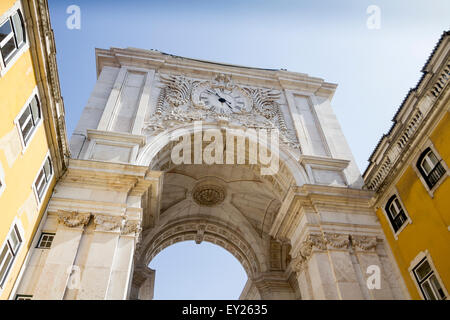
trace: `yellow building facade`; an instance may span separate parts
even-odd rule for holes
[[[54,39],[50,24],[47,1],[35,1],[1,0],[0,5],[0,161],[0,299],[16,299],[14,289],[20,277],[22,268],[28,257],[29,249],[38,245],[41,240],[34,237],[38,229],[54,185],[65,169],[68,155],[64,119],[64,109],[60,92],[56,64]]]
[[[394,124],[389,132],[383,136],[369,160],[369,165],[364,175],[366,188],[376,191],[373,204],[409,292],[412,299],[440,300],[449,298],[450,282],[450,181],[449,177],[450,153],[449,81],[450,75],[450,32],[446,31],[442,36],[422,70],[423,75],[416,87],[410,91],[393,119]]]

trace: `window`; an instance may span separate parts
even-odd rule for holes
[[[385,210],[387,214],[391,224],[394,230],[394,232],[397,232],[405,223],[408,220],[404,210],[397,196],[393,195],[388,201],[386,205]]]
[[[27,295],[17,294],[15,298],[15,300],[31,300],[33,296],[31,295]]]
[[[44,249],[48,249],[50,248],[55,235],[56,234],[48,233],[42,233],[42,234],[37,247],[40,248]]]
[[[430,149],[432,148],[427,148],[420,156],[417,163],[417,167],[420,173],[424,179],[430,191],[444,175],[445,175],[446,171],[442,164],[442,160],[439,160],[435,153]]]
[[[22,15],[19,10],[16,12],[0,25],[0,54],[2,59],[5,66],[25,43],[26,39],[25,34],[25,30]]]
[[[0,252],[0,286],[3,286],[4,283],[12,265],[16,256],[21,245],[22,241],[19,231],[15,224],[6,241],[6,242]]]
[[[34,96],[19,118],[18,122],[19,127],[24,143],[26,146],[36,128],[41,118],[41,113],[40,109],[39,102],[37,95]]]
[[[413,270],[414,275],[417,282],[423,295],[426,300],[442,300],[446,299],[445,293],[436,276],[434,272],[426,258],[424,258]]]
[[[53,172],[52,164],[50,159],[51,158],[47,157],[42,168],[39,173],[36,179],[34,184],[37,195],[38,195],[39,201],[43,199],[42,198],[50,182]]]

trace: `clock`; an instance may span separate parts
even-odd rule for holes
[[[193,91],[192,98],[195,105],[201,108],[209,110],[218,114],[245,113],[250,111],[252,106],[250,96],[243,90],[236,86],[228,89],[223,87],[205,86],[200,86]]]

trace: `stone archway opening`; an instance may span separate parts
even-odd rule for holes
[[[174,147],[174,142],[169,142],[165,146],[160,145],[158,151],[148,160],[150,169],[164,172],[159,213],[153,217],[154,225],[144,229],[140,246],[135,261],[137,268],[145,268],[156,255],[167,247],[182,241],[209,242],[219,246],[231,253],[242,265],[248,277],[247,287],[252,286],[252,298],[264,298],[264,291],[273,291],[270,286],[275,282],[280,289],[279,283],[285,281],[284,272],[287,265],[288,253],[285,246],[274,244],[275,240],[269,234],[275,217],[281,206],[284,197],[290,186],[296,184],[296,179],[306,180],[306,175],[299,170],[296,178],[291,174],[287,163],[283,158],[287,154],[280,154],[279,170],[272,175],[261,175],[261,165],[249,163],[250,155],[248,147],[244,152],[245,163],[239,164],[174,164],[171,158],[171,151]],[[194,139],[195,132],[190,132],[187,137]],[[239,149],[234,149],[234,156],[238,156]],[[270,283],[266,283],[267,274],[271,277]],[[286,283],[285,291],[292,291]],[[248,146],[250,139],[247,139],[244,146]],[[138,157],[144,162],[145,155]],[[209,144],[202,144],[203,149]],[[147,148],[148,154],[153,152]]]
[[[208,241],[204,241],[199,244],[192,241],[184,241],[173,244],[159,252],[152,260],[149,265],[150,269],[155,270],[154,295],[153,299],[215,299],[238,299],[247,281],[247,275],[241,263],[227,250],[219,246]]]

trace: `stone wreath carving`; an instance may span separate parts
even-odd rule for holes
[[[357,248],[364,251],[370,251],[375,249],[377,244],[377,238],[374,236],[369,236],[351,235],[352,244]]]
[[[66,227],[73,228],[81,226],[86,226],[89,222],[91,217],[91,213],[87,213],[69,212],[64,211],[58,213],[58,222],[64,224]]]
[[[300,145],[298,140],[294,131],[287,129],[280,107],[277,101],[280,97],[280,92],[275,90],[258,88],[239,87],[233,83],[230,76],[220,74],[210,81],[205,81],[193,80],[183,76],[167,75],[160,74],[160,80],[163,85],[157,100],[155,113],[151,117],[144,125],[144,134],[156,134],[172,127],[182,124],[198,121],[214,122],[220,119],[246,128],[263,129],[279,129],[281,142],[295,149],[300,149]],[[251,102],[251,107],[250,111],[237,113],[219,114],[212,110],[203,108],[193,102],[193,91],[200,87],[221,88],[227,90],[238,88]]]
[[[225,197],[225,190],[223,187],[215,185],[211,185],[201,185],[194,188],[192,195],[193,198],[196,203],[203,206],[214,206],[219,204],[224,201]]]
[[[337,249],[348,248],[350,243],[349,235],[344,234],[332,233],[326,233],[325,232],[324,237],[329,247]]]
[[[305,268],[314,248],[320,250],[349,248],[350,244],[350,239],[353,246],[357,249],[364,251],[370,251],[375,249],[377,244],[377,238],[373,236],[367,236],[353,235],[334,233],[324,233],[324,235],[316,234],[309,234],[301,244],[298,250],[297,255],[293,258],[291,263],[293,272],[302,272]]]
[[[121,234],[124,235],[135,233],[140,233],[141,229],[140,221],[136,220],[127,220],[124,225],[122,229]]]
[[[296,257],[292,261],[292,267],[295,272],[300,272],[305,269],[306,264],[312,253],[313,249],[323,250],[327,250],[327,244],[325,239],[322,235],[318,234],[309,234],[301,244]]]
[[[96,230],[101,231],[113,231],[121,227],[123,217],[119,216],[99,215],[95,215],[94,217],[94,221],[96,229]]]

